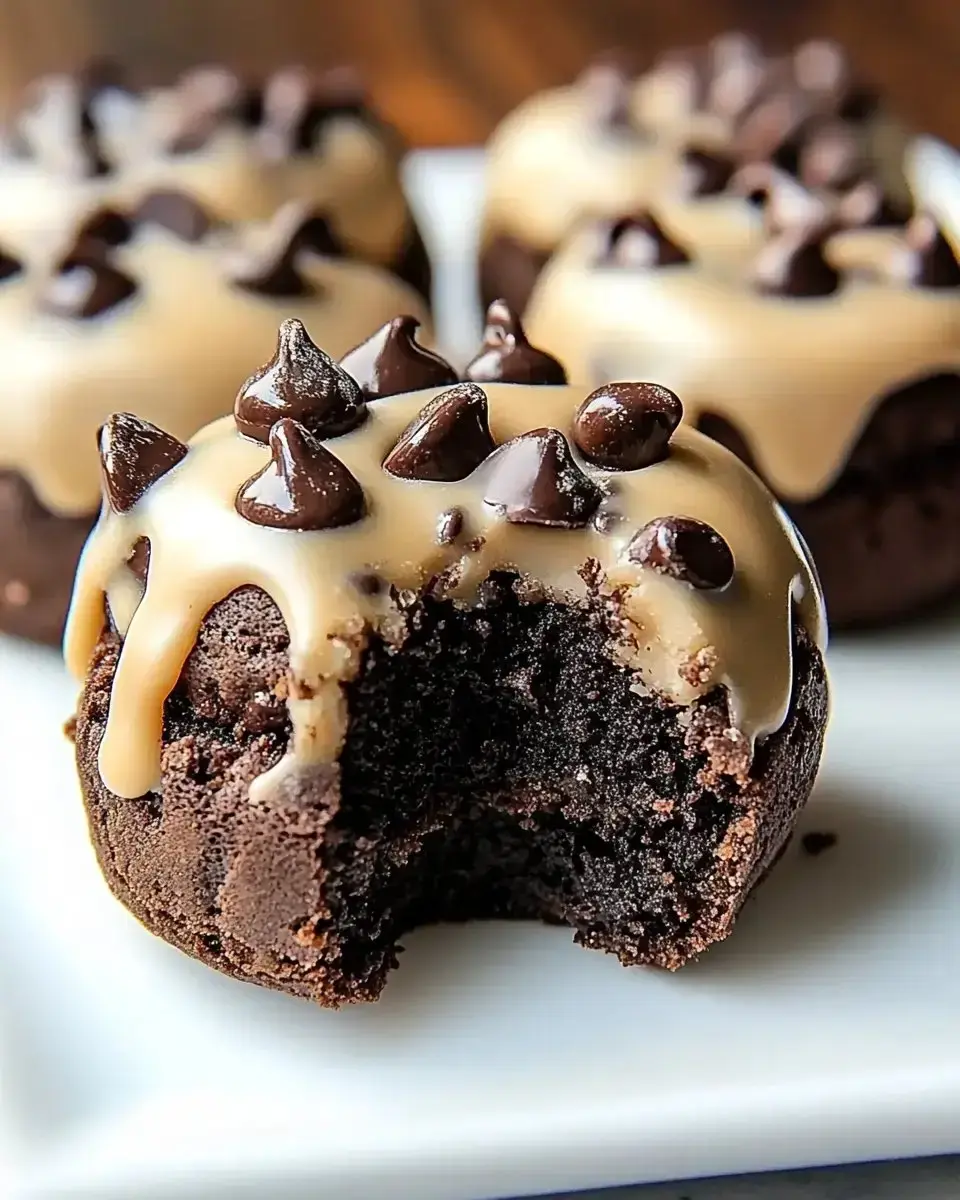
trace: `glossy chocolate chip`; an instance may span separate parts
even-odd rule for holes
[[[683,153],[681,182],[684,193],[690,196],[709,196],[719,194],[725,190],[733,174],[734,164],[730,159],[713,152],[695,148],[689,148]]]
[[[603,499],[602,491],[578,466],[563,435],[556,429],[540,428],[518,436],[501,446],[493,460],[484,495],[484,502],[500,510],[508,522],[572,529],[585,527]]]
[[[947,240],[934,217],[927,213],[919,213],[909,221],[904,234],[906,251],[900,273],[904,280],[916,286],[934,289],[952,288],[960,286],[960,264],[953,248]]]
[[[184,242],[193,243],[201,241],[210,229],[213,223],[207,211],[191,196],[185,192],[173,189],[157,189],[145,195],[134,213],[134,220],[138,223],[156,224],[173,233]]]
[[[573,437],[578,449],[590,461],[609,470],[636,470],[666,458],[668,441],[682,419],[683,411],[679,398],[670,390],[658,384],[639,382],[616,382],[602,386],[587,396],[578,409],[574,419]]]
[[[133,279],[101,257],[94,242],[92,250],[78,248],[64,259],[56,272],[48,281],[39,298],[39,305],[43,310],[55,316],[74,319],[88,319],[96,317],[117,306],[137,292],[137,285]]]
[[[566,373],[560,362],[551,355],[531,345],[528,341],[519,318],[505,300],[498,299],[488,307],[481,349],[464,370],[464,378],[472,382],[511,383],[530,385],[562,385],[567,383]]]
[[[189,448],[176,438],[148,422],[130,413],[118,413],[111,416],[98,432],[98,439],[103,489],[108,503],[115,512],[122,513],[131,509],[148,489],[186,456]]]
[[[339,257],[344,252],[325,218],[301,202],[293,201],[283,206],[275,215],[262,241],[258,245],[239,252],[228,265],[228,276],[232,283],[249,291],[273,297],[291,297],[313,294],[316,288],[298,269],[297,257],[303,250],[331,257]]]
[[[81,246],[95,243],[106,247],[113,248],[127,243],[133,235],[133,223],[127,215],[113,208],[104,207],[94,211],[82,222],[76,232],[75,239],[77,245]]]
[[[371,400],[434,387],[448,387],[458,382],[457,372],[444,359],[419,344],[414,336],[421,323],[413,316],[401,315],[386,323],[365,341],[347,353],[340,361],[340,366],[357,382],[365,400]]]
[[[267,82],[263,96],[263,127],[260,133],[261,147],[269,158],[279,159],[312,151],[325,125],[337,116],[367,117],[366,92],[359,77],[355,72],[345,69],[330,72],[318,79],[305,69],[294,67],[276,72]]]
[[[300,423],[290,418],[282,418],[271,428],[269,436],[271,462],[241,487],[236,500],[236,509],[247,521],[272,528],[303,531],[329,529],[354,523],[364,517],[365,501],[362,487],[345,465]]]
[[[832,294],[840,285],[841,276],[825,257],[822,231],[800,229],[786,231],[771,238],[762,248],[754,261],[751,274],[751,282],[755,289],[767,295],[797,298],[821,297]]]
[[[21,273],[23,269],[21,262],[1,249],[0,250],[0,282],[10,279]]]
[[[605,267],[650,268],[683,264],[689,262],[689,256],[676,242],[671,239],[652,215],[648,214],[620,217],[610,224],[603,235],[603,247],[594,265]]]
[[[436,540],[439,545],[450,545],[456,542],[463,531],[465,523],[464,511],[458,507],[453,507],[442,511],[437,520],[437,533]]]
[[[282,418],[291,418],[319,437],[333,437],[345,433],[359,425],[367,414],[358,385],[342,368],[313,343],[301,321],[291,318],[282,323],[278,332],[277,348],[270,362],[252,375],[242,387],[234,405],[235,422],[240,433],[267,444],[272,426]]]
[[[383,463],[383,469],[399,478],[436,481],[453,481],[465,478],[496,448],[489,428],[487,397],[481,388],[471,383],[460,383],[430,400],[403,432]]]
[[[656,518],[638,532],[629,544],[627,554],[630,560],[688,584],[696,589],[715,590],[726,587],[733,579],[735,567],[732,552],[724,539],[710,526],[696,519],[679,516]]]
[[[865,162],[860,140],[852,126],[847,122],[833,121],[814,128],[808,135],[800,148],[799,157],[799,177],[804,185],[813,189],[830,189],[837,190],[851,187],[864,172]]]

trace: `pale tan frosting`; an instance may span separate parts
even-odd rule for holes
[[[0,410],[0,468],[14,468],[29,480],[42,504],[59,515],[93,514],[99,506],[100,488],[95,432],[111,412],[127,408],[183,439],[227,410],[252,361],[268,360],[274,348],[278,322],[289,315],[301,318],[314,337],[338,357],[364,339],[370,330],[401,312],[409,312],[429,324],[423,299],[393,275],[369,264],[304,254],[298,259],[304,276],[316,286],[314,296],[268,298],[227,282],[226,260],[239,243],[250,244],[260,231],[242,228],[189,245],[159,226],[140,226],[132,242],[113,251],[110,259],[137,282],[138,292],[122,304],[86,321],[41,312],[37,299],[48,278],[45,261],[38,259],[22,273],[0,283],[0,352],[9,392]]]
[[[136,798],[158,784],[163,708],[210,608],[239,586],[258,585],[276,601],[290,633],[289,704],[294,731],[290,753],[275,773],[336,760],[349,721],[343,684],[356,676],[369,630],[396,626],[396,611],[385,595],[369,596],[349,581],[356,572],[373,572],[400,589],[421,589],[444,568],[459,568],[446,593],[469,602],[490,571],[509,567],[541,582],[551,594],[577,598],[587,589],[578,569],[593,558],[605,574],[604,590],[623,589],[624,632],[612,654],[637,672],[636,688],[649,688],[683,705],[720,684],[728,689],[732,727],[749,740],[779,728],[787,714],[792,687],[791,609],[819,644],[825,636],[821,600],[813,566],[771,494],[733,455],[693,430],[678,431],[666,461],[628,474],[590,471],[609,495],[604,505],[617,516],[611,531],[550,529],[509,523],[482,500],[488,464],[456,484],[401,481],[381,471],[380,463],[404,427],[437,392],[433,389],[374,402],[362,427],[326,444],[364,486],[369,515],[352,526],[317,532],[290,532],[258,526],[239,517],[234,504],[239,487],[269,461],[268,448],[238,435],[231,417],[216,422],[194,437],[189,453],[126,514],[105,511],[84,552],[64,643],[69,668],[82,679],[103,625],[105,598],[124,640],[100,756],[101,775],[111,791]],[[732,548],[737,572],[728,588],[708,593],[626,560],[626,544],[647,521],[666,514],[696,517],[712,525]],[[574,413],[587,388],[487,385],[492,433],[498,443],[537,426],[558,427],[569,439]],[[464,537],[453,547],[436,544],[437,515],[453,505],[465,513]],[[124,564],[141,536],[150,539],[150,565],[145,593]]]
[[[889,392],[936,372],[960,369],[960,290],[911,287],[892,278],[898,254],[906,253],[901,233],[868,229],[840,234],[827,243],[827,256],[839,267],[852,268],[835,293],[821,297],[769,297],[754,289],[746,279],[748,255],[722,263],[704,258],[687,264],[644,271],[621,266],[597,267],[597,231],[582,229],[548,263],[532,295],[525,321],[532,342],[561,355],[571,380],[598,383],[615,379],[650,378],[681,394],[687,422],[706,411],[726,418],[743,434],[765,479],[782,497],[799,502],[822,494],[839,475],[853,446],[879,401]]]

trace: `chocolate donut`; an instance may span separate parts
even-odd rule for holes
[[[100,435],[105,507],[81,561],[66,639],[67,663],[84,684],[75,728],[77,760],[94,845],[110,888],[150,930],[225,973],[331,1006],[378,998],[405,932],[426,922],[492,917],[537,918],[569,925],[582,945],[616,954],[623,963],[677,968],[729,933],[744,900],[780,854],[816,776],[826,718],[821,594],[805,549],[769,492],[737,458],[681,421],[681,401],[661,386],[639,383],[595,391],[558,382],[557,361],[531,347],[513,314],[498,306],[466,379],[418,346],[400,318],[335,364],[296,322],[284,322],[274,357],[241,388],[233,412],[184,443],[135,417],[113,415]]]
[[[480,292],[485,304],[502,295],[522,313],[543,265],[583,219],[615,218],[636,211],[650,211],[670,224],[695,251],[734,249],[752,241],[761,225],[757,210],[731,183],[741,167],[764,163],[783,171],[828,198],[866,179],[879,178],[884,192],[899,201],[903,196],[902,157],[906,133],[857,83],[841,49],[830,42],[807,42],[785,56],[771,57],[744,35],[723,35],[704,47],[669,53],[639,76],[628,62],[608,58],[592,63],[571,86],[543,91],[523,103],[504,120],[490,139],[479,265]]]
[[[229,397],[253,355],[269,354],[278,321],[292,312],[302,318],[334,353],[344,353],[372,325],[403,309],[426,321],[426,308],[413,290],[382,268],[349,258],[323,215],[293,201],[267,222],[225,225],[187,193],[167,189],[147,193],[128,209],[100,208],[86,215],[55,255],[20,256],[0,250],[0,345],[10,387],[0,417],[0,630],[52,644],[60,640],[78,554],[100,506],[100,483],[95,441],[98,428],[113,410],[126,406],[184,439],[229,408]]]

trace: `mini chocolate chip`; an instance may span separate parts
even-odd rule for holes
[[[587,66],[579,78],[579,86],[584,97],[589,117],[600,129],[619,134],[637,132],[631,108],[631,79],[621,63],[610,57],[599,57]]]
[[[384,470],[400,478],[436,481],[455,481],[467,477],[496,447],[489,429],[487,397],[481,388],[472,383],[460,383],[430,400],[403,432],[383,463]]]
[[[531,345],[527,339],[519,317],[504,300],[500,299],[489,304],[481,348],[464,370],[463,378],[472,382],[511,383],[530,385],[563,385],[567,383],[566,373],[560,362],[550,354]]]
[[[539,428],[514,438],[500,447],[492,461],[484,496],[484,502],[502,510],[508,522],[572,529],[585,527],[603,499],[602,491],[578,466],[563,435],[557,429]]]
[[[724,191],[732,176],[735,165],[731,160],[716,153],[696,148],[689,148],[684,151],[682,163],[682,184],[684,193],[690,196],[708,196],[718,194]]]
[[[97,244],[92,242],[87,248],[77,248],[63,260],[39,297],[40,308],[55,316],[76,319],[88,319],[98,316],[123,302],[138,291],[134,280],[99,256]]]
[[[303,531],[329,529],[355,523],[364,516],[365,500],[361,486],[348,469],[324,445],[296,420],[286,417],[276,422],[268,434],[272,461],[241,487],[236,500],[237,512],[250,522],[272,528]]]
[[[316,287],[298,270],[297,257],[304,250],[331,257],[342,257],[342,248],[324,217],[302,202],[292,201],[280,208],[271,221],[262,242],[256,247],[238,252],[228,265],[228,277],[232,283],[256,293],[276,297],[290,297],[314,294]]]
[[[862,174],[865,166],[863,151],[855,130],[846,122],[832,121],[813,128],[801,146],[798,165],[800,178],[805,186],[815,189],[842,189],[852,186]]]
[[[133,223],[127,215],[115,209],[103,207],[90,214],[80,225],[75,236],[75,245],[82,246],[93,243],[112,248],[128,243],[133,234]]]
[[[185,192],[173,189],[157,189],[144,196],[134,213],[134,221],[159,225],[173,233],[182,240],[191,243],[200,242],[211,228],[212,220],[204,208],[191,196]]]
[[[465,518],[463,510],[457,507],[453,507],[444,511],[439,515],[437,523],[437,541],[439,545],[449,545],[454,543],[461,534],[464,528]]]
[[[901,226],[907,222],[908,214],[902,206],[895,203],[888,197],[880,184],[871,180],[865,180],[852,188],[838,200],[836,207],[836,218],[839,225],[846,228],[867,227]]]
[[[935,218],[930,213],[920,212],[910,220],[904,232],[905,248],[900,274],[905,281],[917,286],[938,289],[960,287],[960,266],[955,251],[939,227]]]
[[[359,76],[350,69],[334,70],[317,79],[307,69],[296,67],[277,71],[267,82],[263,95],[263,127],[260,134],[262,148],[269,158],[281,159],[312,150],[324,126],[337,116],[367,117],[366,93]]]
[[[800,298],[820,297],[834,293],[840,285],[840,275],[824,256],[823,230],[801,229],[781,232],[771,238],[761,249],[753,263],[751,281],[756,290],[768,295]]]
[[[260,442],[268,443],[271,426],[281,418],[292,418],[317,437],[333,437],[350,431],[363,421],[366,411],[360,390],[352,378],[324,352],[314,344],[301,321],[291,317],[280,325],[276,352],[268,363],[248,379],[241,389],[234,406],[235,423],[240,432]]]
[[[681,421],[683,412],[680,400],[672,391],[658,384],[641,382],[615,382],[603,386],[586,397],[574,417],[573,438],[579,450],[591,462],[611,470],[636,470],[666,458],[669,439]]]
[[[652,215],[644,213],[619,218],[607,226],[604,233],[603,248],[595,262],[596,266],[615,266],[633,268],[648,268],[677,265],[689,262],[689,256],[679,245],[670,238]]]
[[[176,438],[148,422],[130,413],[116,413],[109,417],[98,433],[98,440],[103,488],[108,503],[115,512],[122,513],[132,508],[148,489],[186,456],[189,448]]]
[[[414,337],[421,323],[413,316],[401,315],[386,323],[365,341],[348,352],[340,361],[340,366],[357,382],[365,399],[370,400],[433,387],[448,387],[458,382],[457,372],[444,359],[419,344]]]
[[[638,532],[628,545],[627,554],[630,560],[682,581],[697,589],[713,590],[725,588],[733,579],[735,567],[732,552],[724,539],[710,526],[696,519],[679,516],[669,516],[652,520]]]
[[[21,262],[12,256],[0,249],[0,282],[18,275],[23,269]]]

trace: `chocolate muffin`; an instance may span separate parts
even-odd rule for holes
[[[284,322],[274,358],[242,387],[233,414],[203,429],[189,445],[128,414],[111,417],[100,436],[106,507],[81,561],[66,642],[69,666],[85,682],[76,723],[77,761],[94,845],[109,887],[149,929],[222,972],[331,1006],[379,997],[405,932],[428,922],[496,917],[567,923],[582,945],[616,954],[623,963],[677,968],[729,933],[742,904],[782,851],[816,775],[827,712],[820,593],[808,555],[768,490],[732,453],[680,422],[680,400],[659,385],[622,383],[593,393],[561,383],[557,363],[530,346],[512,315],[500,308],[464,380],[413,341],[409,324],[398,318],[337,365],[313,346],[299,322]]]
[[[625,57],[608,57],[590,64],[574,85],[539,93],[518,107],[496,130],[488,145],[487,187],[479,263],[480,291],[485,304],[502,295],[521,312],[544,265],[580,221],[647,210],[679,231],[686,245],[723,252],[751,241],[761,223],[747,196],[730,188],[731,177],[743,166],[766,162],[829,196],[877,176],[885,193],[901,197],[904,131],[858,83],[842,50],[832,42],[808,41],[787,55],[770,57],[749,37],[728,33],[701,48],[672,52],[638,76]]]
[[[79,552],[101,506],[96,437],[99,426],[117,407],[131,407],[183,439],[229,408],[229,399],[252,354],[269,354],[278,322],[290,312],[301,316],[334,353],[343,353],[374,324],[403,308],[426,320],[426,308],[415,292],[392,274],[347,256],[325,217],[293,201],[264,224],[222,225],[189,194],[167,189],[146,194],[130,209],[101,208],[89,213],[55,254],[24,257],[0,250],[0,345],[10,385],[0,418],[0,630],[52,644],[60,640]]]
[[[918,188],[916,214],[903,217],[873,184],[865,183],[830,201],[767,169],[754,177],[766,182],[765,230],[755,245],[724,256],[696,251],[677,230],[642,212],[583,228],[558,252],[539,280],[527,312],[531,335],[547,348],[560,349],[571,378],[595,384],[642,374],[682,393],[687,420],[728,446],[758,471],[794,518],[818,564],[832,628],[882,623],[908,616],[960,591],[960,243],[955,229],[941,229],[924,208],[938,199]]]
[[[34,83],[10,121],[0,161],[0,242],[22,249],[23,240],[44,239],[97,204],[126,207],[151,190],[187,192],[220,221],[266,220],[284,203],[293,199],[322,207],[337,239],[353,257],[397,273],[429,302],[430,264],[401,187],[399,170],[404,150],[397,136],[372,111],[358,76],[344,68],[316,75],[298,67],[284,68],[259,81],[244,80],[224,67],[202,67],[186,73],[172,86],[137,93],[116,68],[100,63],[74,76],[54,76]]]

